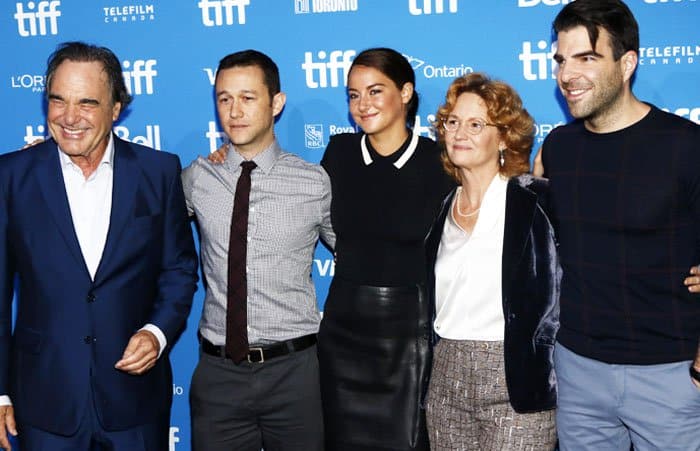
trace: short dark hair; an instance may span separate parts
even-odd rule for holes
[[[618,61],[624,53],[631,50],[638,53],[639,49],[639,31],[638,24],[632,13],[626,4],[619,0],[576,0],[566,5],[555,18],[553,25],[555,33],[566,31],[578,26],[584,26],[588,33],[591,45],[594,50],[599,36],[599,27],[605,29],[609,35],[614,59]]]
[[[263,53],[256,50],[249,49],[230,54],[222,58],[219,63],[217,70],[217,78],[220,71],[235,67],[244,67],[255,66],[262,70],[264,77],[264,83],[268,89],[270,100],[281,91],[281,86],[278,66],[270,57]]]
[[[123,77],[121,63],[114,53],[108,48],[82,42],[78,41],[72,41],[59,44],[56,49],[50,56],[48,60],[46,73],[47,95],[50,93],[52,79],[59,65],[67,60],[77,62],[100,62],[107,76],[109,84],[112,91],[112,102],[121,104],[121,111],[124,111],[131,102],[132,98],[127,89]]]
[[[357,66],[361,66],[373,68],[379,71],[394,82],[394,83],[400,91],[406,83],[410,83],[414,86],[413,94],[407,105],[406,118],[407,125],[412,128],[415,122],[415,117],[417,113],[419,104],[419,98],[418,93],[415,88],[415,75],[413,69],[407,59],[400,53],[393,49],[392,48],[372,48],[364,50],[354,58],[350,68],[350,73]]]

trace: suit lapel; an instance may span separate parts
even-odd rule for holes
[[[537,198],[536,194],[520,186],[516,178],[509,180],[507,189],[505,225],[502,258],[502,290],[504,299],[506,298],[514,272],[522,256],[530,231],[535,211]]]
[[[118,247],[119,239],[128,221],[133,215],[133,207],[138,184],[140,168],[136,161],[136,155],[129,145],[115,136],[114,143],[112,202],[109,227],[105,247],[95,277],[96,284],[105,271],[105,267]]]
[[[83,267],[86,272],[88,271],[84,261],[73,223],[58,153],[59,151],[54,141],[50,140],[46,143],[44,148],[36,151],[41,153],[38,157],[36,171],[37,181],[45,201],[47,209],[64,239],[71,254]]]

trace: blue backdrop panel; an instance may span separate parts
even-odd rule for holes
[[[310,161],[318,162],[331,134],[355,130],[347,111],[345,81],[349,65],[357,53],[366,47],[389,46],[402,51],[414,67],[421,100],[415,132],[431,136],[430,124],[452,78],[468,72],[484,71],[515,86],[537,123],[536,148],[554,127],[567,121],[565,107],[555,87],[551,22],[566,0],[181,0],[90,0],[7,1],[0,4],[0,98],[3,107],[0,152],[8,152],[46,134],[43,74],[47,57],[60,41],[83,40],[110,47],[121,60],[127,84],[135,99],[114,128],[120,137],[179,154],[184,165],[222,144],[213,101],[213,76],[220,57],[237,50],[256,48],[270,55],[280,66],[283,90],[287,93],[287,104],[275,128],[282,146]],[[640,62],[635,82],[635,91],[640,98],[700,123],[700,30],[700,0],[628,0],[641,28]],[[197,359],[196,331],[204,293],[199,289],[186,331],[171,354],[174,367],[174,401],[171,425],[171,450],[189,450],[190,436],[188,405],[189,380]],[[321,308],[335,267],[326,249],[319,249],[312,268]]]

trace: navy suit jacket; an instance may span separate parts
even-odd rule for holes
[[[529,175],[522,175],[509,180],[506,193],[506,210],[502,262],[502,304],[505,322],[504,341],[505,378],[511,404],[515,411],[521,413],[552,409],[556,406],[557,392],[553,361],[554,340],[559,327],[559,293],[562,273],[557,252],[557,244],[553,228],[543,208],[547,204],[548,192],[548,180],[535,178]],[[434,323],[435,315],[435,280],[434,267],[446,218],[449,213],[456,190],[453,190],[444,200],[441,210],[426,239],[426,252],[428,268],[428,294]],[[432,338],[435,343],[438,337],[433,334]]]
[[[109,230],[102,258],[93,281],[88,273],[74,229],[55,142],[50,140],[28,149],[0,155],[0,333],[0,394],[10,394],[18,421],[53,433],[69,435],[77,430],[88,403],[88,392],[92,390],[98,416],[106,430],[121,430],[150,422],[169,411],[172,395],[172,378],[167,349],[151,370],[139,377],[114,369],[132,335],[149,322],[159,327],[171,345],[184,325],[196,287],[197,260],[180,178],[180,164],[177,156],[120,140],[114,136],[113,196]],[[16,324],[12,332],[12,299],[15,288],[17,292]]]

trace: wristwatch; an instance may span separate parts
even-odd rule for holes
[[[696,370],[693,364],[691,364],[691,365],[689,368],[690,375],[696,382],[700,383],[700,371]]]

